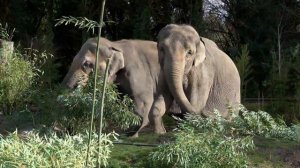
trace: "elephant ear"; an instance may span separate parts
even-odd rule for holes
[[[120,69],[124,68],[125,64],[124,66],[124,59],[123,52],[120,50],[114,47],[110,47],[111,55],[112,58],[110,66],[108,72],[110,76],[112,76],[116,74]]]
[[[194,62],[193,61],[193,66],[197,66],[201,63],[203,62],[206,57],[206,53],[205,49],[206,51],[205,46],[203,40],[200,38],[199,42],[196,45],[196,54]]]

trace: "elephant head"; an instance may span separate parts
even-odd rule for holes
[[[74,58],[70,68],[62,83],[69,88],[73,88],[79,85],[86,85],[90,73],[94,71],[96,58],[97,38],[91,38],[84,43],[80,50]],[[100,74],[105,72],[106,65],[106,61],[109,57],[113,57],[112,58],[111,64],[109,68],[109,72],[108,81],[111,82],[114,80],[114,77],[118,70],[122,69],[124,66],[124,60],[122,51],[118,47],[114,45],[114,43],[104,38],[100,38],[99,55],[98,67],[96,67],[100,69]]]
[[[171,24],[166,26],[159,32],[158,37],[158,49],[159,57],[163,59],[163,69],[166,80],[172,94],[175,99],[180,106],[184,111],[192,113],[196,113],[196,111],[187,98],[184,91],[183,84],[183,80],[187,75],[193,68],[198,66],[204,61],[206,56],[205,51],[205,47],[203,42],[198,34],[195,29],[190,26],[186,25],[179,25]]]

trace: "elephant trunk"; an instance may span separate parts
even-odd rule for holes
[[[171,92],[177,103],[178,103],[182,110],[186,111],[184,112],[194,113],[196,112],[194,108],[189,101],[186,96],[183,89],[183,84],[184,66],[184,61],[169,60],[167,59],[166,58],[165,63],[164,70],[166,78],[166,80]]]
[[[68,88],[73,89],[75,86],[77,82],[74,76],[74,75],[69,72],[68,72],[66,76],[64,78],[62,82],[62,85]]]

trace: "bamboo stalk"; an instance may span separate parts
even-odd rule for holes
[[[109,65],[110,67],[111,58],[108,58],[104,78],[102,90],[101,102],[100,107],[99,125],[98,142],[98,155],[97,160],[98,168],[102,167],[101,166],[101,160],[100,156],[101,150],[101,142],[102,138],[101,133],[102,135],[103,119],[103,111],[104,105],[105,93],[107,80]],[[100,21],[99,34],[101,33],[103,22],[103,17],[104,13],[105,5],[106,0],[103,0],[102,3],[101,12]],[[100,38],[98,35],[98,43],[100,43]],[[113,52],[112,55],[113,57]]]
[[[100,156],[101,150],[101,143],[102,139],[101,134],[102,136],[103,119],[103,115],[104,103],[106,87],[108,74],[108,70],[111,62],[111,58],[112,57],[108,58],[107,62],[106,71],[105,69],[104,79],[101,92],[101,96],[100,109],[99,124],[98,141],[98,156],[97,160],[98,168],[102,167],[101,166],[101,160]],[[113,57],[113,54],[112,55]]]
[[[85,167],[87,167],[89,158],[90,146],[91,136],[93,125],[94,116],[96,107],[96,88],[97,84],[98,70],[99,54],[99,50],[101,34],[103,23],[103,19],[105,3],[105,0],[103,0],[102,3],[101,13],[100,18],[100,22],[98,36],[96,52],[96,57],[94,71],[94,82],[93,101],[92,110],[90,126],[89,133],[88,141],[88,145],[86,159]],[[97,154],[100,155],[100,153]],[[102,135],[97,135],[100,136]],[[100,139],[101,141],[101,138]]]

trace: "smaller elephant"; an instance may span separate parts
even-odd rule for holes
[[[170,24],[161,29],[158,35],[158,52],[161,59],[161,66],[165,77],[162,79],[165,79],[171,94],[163,93],[160,94],[159,98],[155,99],[153,109],[150,114],[150,119],[153,120],[155,128],[155,132],[164,132],[164,128],[160,126],[162,116],[164,115],[165,111],[161,110],[169,107],[173,97],[179,105],[182,110],[189,113],[200,114],[204,116],[211,116],[214,109],[218,109],[223,117],[228,117],[228,105],[235,106],[240,103],[240,79],[238,71],[235,65],[228,55],[221,51],[214,42],[206,38],[200,37],[194,28],[188,25],[182,25]]]
[[[113,54],[112,60],[109,69],[108,81],[116,83],[121,90],[132,97],[135,105],[135,112],[142,117],[142,124],[140,128],[134,136],[138,137],[138,132],[149,123],[148,115],[157,92],[166,89],[161,86],[167,86],[160,83],[162,76],[158,56],[157,43],[152,41],[134,40],[122,40],[113,42],[101,37],[100,41],[99,54],[99,64],[100,72],[103,73],[106,67],[106,59]],[[88,80],[88,76],[93,70],[95,62],[95,57],[97,42],[97,38],[91,38],[85,42],[78,53],[74,58],[68,73],[67,74],[62,83],[70,88],[74,88],[78,85],[85,85]]]

